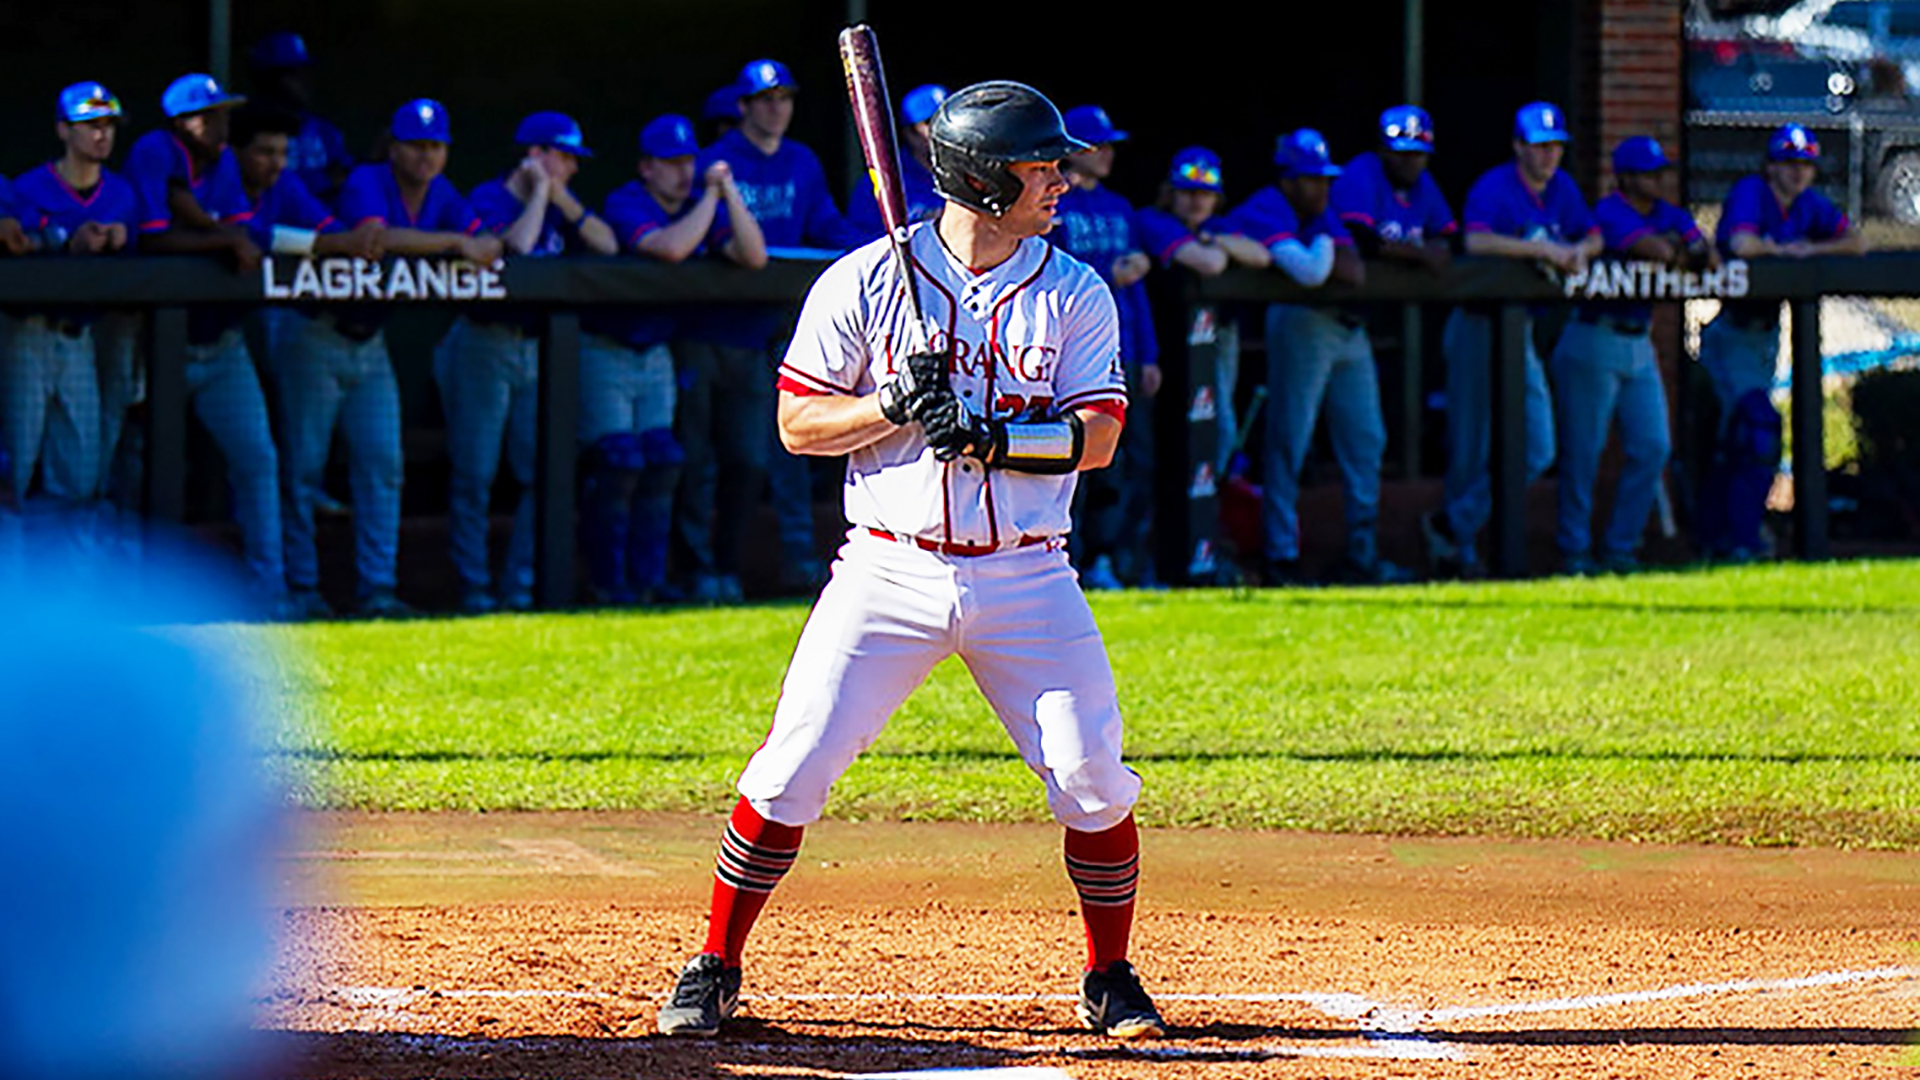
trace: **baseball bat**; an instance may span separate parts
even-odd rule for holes
[[[882,222],[890,241],[895,265],[902,278],[914,324],[920,336],[915,351],[925,350],[930,339],[921,307],[914,264],[908,248],[908,215],[895,124],[875,33],[871,27],[863,24],[842,29],[838,41],[853,118]]]

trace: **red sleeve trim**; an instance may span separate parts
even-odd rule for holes
[[[814,396],[850,395],[852,392],[783,363],[779,369],[778,387],[799,394]]]
[[[1127,406],[1125,402],[1107,398],[1077,405],[1076,409],[1088,410],[1112,417],[1124,424],[1126,418]]]
[[[1058,411],[1064,412],[1093,406],[1098,403],[1107,402],[1113,403],[1124,409],[1127,404],[1127,398],[1123,390],[1116,387],[1103,387],[1062,398],[1057,404]]]

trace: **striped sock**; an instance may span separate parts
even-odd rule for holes
[[[763,819],[743,797],[734,808],[719,848],[710,913],[709,932],[704,952],[722,956],[728,968],[740,966],[746,938],[773,889],[795,862],[804,832],[802,827],[780,825]]]
[[[1126,960],[1139,872],[1139,839],[1134,819],[1130,815],[1117,825],[1095,834],[1067,829],[1065,840],[1065,861],[1068,875],[1080,897],[1087,938],[1090,969],[1104,971],[1113,961]]]

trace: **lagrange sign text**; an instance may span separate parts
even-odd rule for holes
[[[1582,272],[1567,276],[1563,283],[1564,295],[1571,299],[1604,300],[1662,300],[1704,298],[1738,299],[1747,295],[1750,287],[1748,262],[1732,259],[1719,268],[1700,272],[1678,270],[1664,264],[1632,261],[1595,262]]]
[[[262,259],[261,271],[264,296],[271,300],[372,301],[384,300],[420,300],[485,301],[506,299],[507,294],[500,277],[501,262],[485,267],[464,261],[421,258],[399,258],[385,264],[355,258],[337,257],[295,260],[291,274],[277,274],[275,258]]]

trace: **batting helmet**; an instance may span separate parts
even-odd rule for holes
[[[1014,204],[1024,187],[1009,167],[1020,162],[1055,161],[1090,147],[1067,133],[1059,110],[1040,92],[1016,81],[993,81],[971,85],[946,98],[930,123],[931,168],[937,192],[944,198],[995,217],[1003,216]]]

